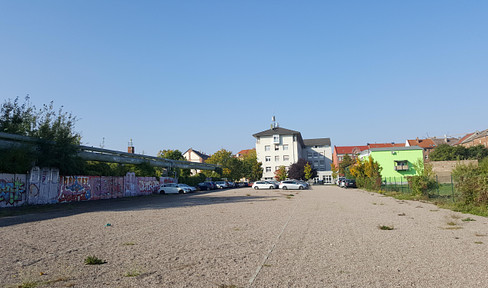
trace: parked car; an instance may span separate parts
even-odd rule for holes
[[[179,187],[186,188],[190,189],[190,192],[195,192],[197,189],[195,187],[187,185],[188,184],[178,184]]]
[[[356,181],[352,179],[345,179],[342,183],[343,186],[341,187],[346,188],[357,188],[356,183]]]
[[[339,177],[336,181],[336,185],[339,186],[340,186],[341,182],[341,181],[345,179],[345,177]]]
[[[188,188],[178,186],[181,184],[171,183],[167,183],[169,184],[161,184],[159,189],[159,193],[162,194],[180,194],[189,193],[192,191]]]
[[[252,188],[256,190],[261,189],[274,189],[275,187],[273,183],[266,181],[256,181],[252,186]]]
[[[284,190],[291,189],[297,189],[302,190],[307,188],[308,187],[304,184],[296,180],[285,180],[280,183],[279,188]]]
[[[200,191],[205,191],[212,190],[216,189],[216,187],[215,183],[210,181],[206,181],[206,182],[197,183],[199,184],[197,186]]]
[[[268,180],[267,182],[271,183],[272,184],[273,184],[275,189],[278,189],[279,187],[280,182],[275,180]]]
[[[339,183],[339,187],[344,188],[345,186],[345,181],[348,179],[344,178],[340,180]]]
[[[217,187],[218,188],[220,189],[229,188],[229,186],[227,182],[225,181],[217,181],[215,182]]]

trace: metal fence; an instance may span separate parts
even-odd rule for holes
[[[450,199],[454,201],[460,199],[461,194],[456,189],[453,179],[452,175],[444,175],[440,176],[436,176],[436,180],[437,184],[434,189],[428,189],[425,194],[430,198],[441,198]],[[388,177],[382,178],[381,189],[382,191],[403,193],[404,194],[411,194],[412,192],[411,187],[406,178],[402,177]]]

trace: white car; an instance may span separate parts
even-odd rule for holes
[[[297,189],[302,190],[307,188],[308,187],[304,184],[298,181],[294,180],[285,180],[280,183],[279,188],[284,190],[291,189]]]
[[[169,184],[161,184],[159,191],[160,194],[182,194],[191,192],[190,188],[180,187],[181,184],[171,183],[167,183]]]
[[[191,191],[189,192],[195,192],[196,190],[196,188],[192,186],[190,186],[186,184],[178,184],[179,187],[183,188],[187,188]]]
[[[228,188],[229,188],[229,187],[226,181],[217,181],[216,184],[217,188],[221,189]]]
[[[274,184],[267,181],[257,181],[253,183],[252,188],[257,190],[260,189],[273,189],[275,188]]]

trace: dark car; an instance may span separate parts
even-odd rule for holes
[[[356,181],[352,179],[345,179],[344,182],[344,188],[357,188],[356,183]]]
[[[201,191],[205,191],[212,190],[216,189],[215,183],[207,181],[205,182],[198,183],[197,188]]]

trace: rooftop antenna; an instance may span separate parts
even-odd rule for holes
[[[100,149],[101,147],[103,149],[105,146],[105,136],[104,138],[103,136],[102,141],[100,145]]]
[[[272,123],[271,128],[273,129],[277,128],[277,124],[276,121],[275,116],[272,116]]]

